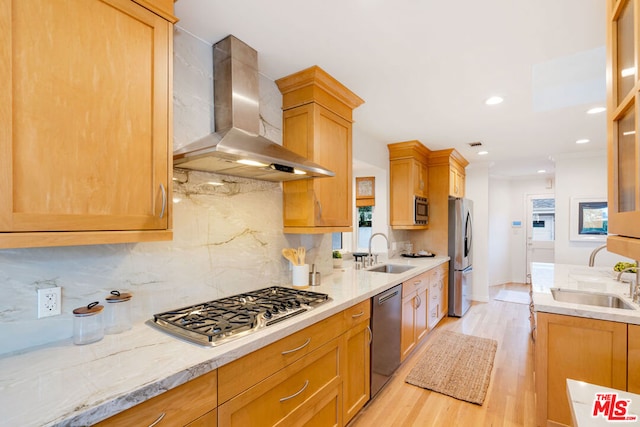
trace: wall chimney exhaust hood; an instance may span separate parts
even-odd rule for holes
[[[333,172],[295,153],[264,137],[259,135],[259,81],[257,67],[257,52],[235,37],[230,35],[213,46],[214,70],[214,115],[216,132],[189,144],[174,152],[174,166],[185,169],[214,172],[223,174],[276,182],[321,177],[336,176]]]

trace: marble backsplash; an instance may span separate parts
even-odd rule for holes
[[[283,247],[306,246],[308,263],[315,263],[323,274],[331,274],[331,235],[290,235],[282,233],[282,184],[199,172],[186,172],[178,170],[174,172],[173,242],[0,250],[0,287],[4,296],[0,301],[0,354],[10,353],[61,340],[71,340],[74,309],[94,301],[102,301],[114,289],[132,292],[132,319],[135,324],[150,319],[154,313],[265,286],[290,283],[289,263],[280,255]],[[174,34],[174,148],[178,148],[213,131],[212,59],[210,46],[176,27]],[[281,98],[276,84],[260,75],[262,134],[277,142],[281,142]],[[37,319],[36,291],[39,287],[62,286],[62,315]],[[209,182],[218,182],[224,185],[213,185]]]

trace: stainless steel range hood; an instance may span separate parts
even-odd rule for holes
[[[229,36],[213,45],[214,71],[214,113],[216,132],[192,143],[174,152],[174,167],[203,171],[270,181],[287,181],[319,177],[336,176],[333,172],[293,152],[270,140],[259,135],[259,82],[257,68],[257,52],[234,36]],[[254,164],[239,163],[240,161]]]

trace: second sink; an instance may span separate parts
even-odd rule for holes
[[[602,293],[576,291],[557,288],[551,288],[551,290],[553,297],[556,301],[604,307],[634,310],[635,308],[619,297],[615,295]]]
[[[368,268],[367,271],[374,272],[378,272],[396,274],[402,273],[414,268],[414,266],[403,265],[387,264],[383,264],[370,268]]]

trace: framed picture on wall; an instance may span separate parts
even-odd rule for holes
[[[571,197],[570,216],[570,241],[605,241],[608,233],[608,210],[606,197],[585,198]]]

